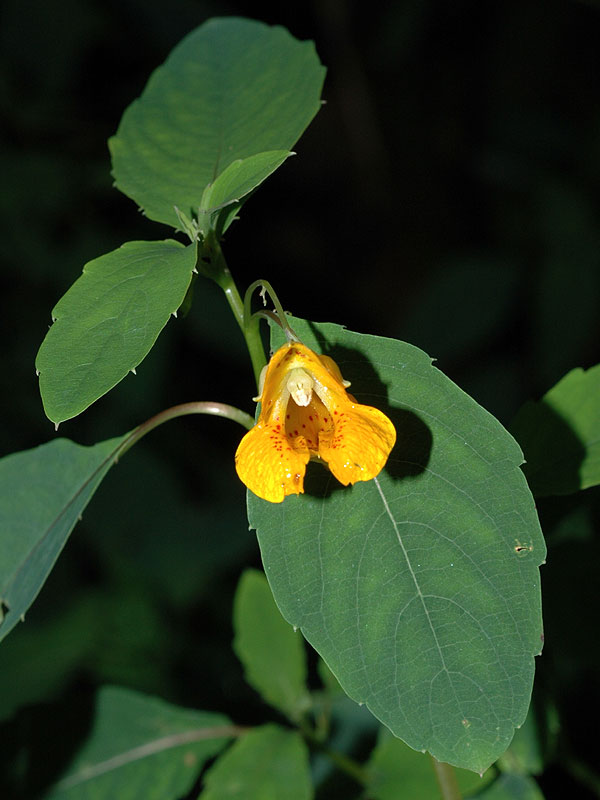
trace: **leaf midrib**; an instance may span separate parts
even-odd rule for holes
[[[212,728],[194,729],[152,740],[103,761],[84,767],[56,784],[55,790],[66,790],[113,771],[134,762],[183,745],[208,739],[231,738],[240,734],[240,728],[232,725],[225,725]]]
[[[425,602],[425,599],[415,572],[402,539],[399,529],[377,477],[373,479],[376,486],[385,510],[393,527],[396,536],[408,568],[434,640],[442,668],[446,674],[451,685],[456,703],[464,717],[463,709],[456,692],[450,671],[447,667],[441,646],[434,626],[431,620],[429,611]]]

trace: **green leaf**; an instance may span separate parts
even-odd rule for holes
[[[539,722],[531,705],[525,723],[516,731],[510,746],[497,762],[497,767],[503,771],[521,774],[541,774],[544,768],[543,749],[543,744]],[[545,710],[549,716],[553,710],[549,702]]]
[[[200,794],[201,800],[282,800],[310,800],[313,796],[309,770],[307,747],[298,733],[285,730],[275,725],[265,725],[251,731],[234,743],[230,749],[207,772],[204,791]]]
[[[544,800],[544,796],[534,779],[528,776],[508,773],[503,773],[491,784],[480,793],[473,796],[480,800]]]
[[[206,761],[218,753],[235,732],[230,722],[224,715],[178,708],[158,699],[116,687],[107,687],[100,691],[92,730],[86,742],[63,777],[46,797],[50,800],[67,800],[85,798],[97,800],[138,800],[175,800],[189,791]]]
[[[220,209],[229,204],[237,201],[253,189],[286,160],[293,153],[278,150],[259,154],[232,162],[219,176],[213,183],[208,185],[204,191],[200,205],[200,212],[211,213]]]
[[[338,325],[291,322],[308,346],[334,357],[358,401],[377,406],[390,415],[399,437],[385,470],[376,479],[344,489],[320,464],[309,465],[304,495],[287,497],[283,504],[271,504],[248,495],[250,524],[257,529],[266,574],[283,617],[299,628],[324,659],[351,698],[367,705],[374,715],[414,749],[430,751],[438,760],[481,772],[505,750],[528,710],[534,670],[534,656],[540,652],[542,631],[539,565],[545,559],[545,548],[530,491],[520,468],[522,452],[505,428],[433,366],[427,354],[403,342],[349,332]],[[281,344],[281,336],[275,331],[274,344]]]
[[[309,698],[306,686],[306,660],[303,640],[282,617],[274,602],[272,593],[263,574],[254,570],[247,570],[240,580],[234,601],[234,649],[244,666],[247,681],[260,693],[267,702],[296,720],[307,707]]]
[[[186,37],[172,52],[165,63],[153,73],[141,97],[125,111],[116,135],[109,141],[116,187],[136,201],[150,219],[179,227],[175,206],[187,216],[198,211],[204,190],[235,162],[253,157],[254,161],[237,168],[238,187],[230,194],[242,196],[257,186],[278,165],[274,159],[270,168],[255,169],[268,151],[289,151],[320,108],[320,94],[325,72],[311,42],[298,42],[283,28],[245,19],[230,17],[209,20]]]
[[[148,353],[171,315],[175,313],[184,300],[196,262],[196,245],[186,247],[173,240],[153,242],[128,242],[116,250],[87,263],[80,277],[52,310],[55,322],[44,339],[35,362],[40,376],[40,388],[46,414],[55,424],[74,417],[107,392],[138,366]]]
[[[58,439],[33,449],[9,455],[0,460],[0,600],[4,614],[0,622],[0,639],[7,635],[24,615],[40,590],[75,525],[105,474],[115,461],[122,445],[128,437],[124,436],[99,443],[92,447],[84,447],[65,439]]]
[[[429,800],[439,797],[439,789],[432,761],[430,756],[414,751],[397,738],[393,737],[389,731],[382,729],[376,746],[367,765],[367,774],[369,778],[367,789],[369,800],[396,800],[400,795],[411,800]],[[493,772],[487,771],[482,778],[468,770],[456,769],[455,773],[458,785],[462,795],[480,790],[493,779]]]
[[[10,718],[20,707],[52,701],[89,658],[94,658],[94,649],[99,638],[98,632],[100,620],[107,620],[106,598],[98,592],[89,592],[77,598],[77,602],[66,605],[59,614],[51,616],[37,624],[29,619],[27,625],[19,627],[0,647],[0,673],[6,690],[0,693],[0,721]],[[103,637],[101,648],[105,648],[105,641]]]
[[[526,459],[524,470],[534,495],[541,496],[568,494],[600,484],[600,364],[586,370],[575,368],[564,377],[537,402],[528,402],[518,412],[511,426],[511,431],[522,446]]]

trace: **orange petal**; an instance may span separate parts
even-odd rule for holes
[[[288,402],[285,427],[288,438],[293,441],[299,436],[304,437],[307,446],[312,456],[317,456],[319,438],[324,430],[333,430],[332,416],[317,395],[313,395],[310,404],[305,407],[298,406],[292,399]]]
[[[322,432],[319,442],[319,455],[328,465],[334,476],[344,485],[352,484],[359,481],[367,481],[378,475],[385,464],[396,440],[396,430],[387,416],[377,409],[366,405],[349,403],[343,410],[339,410],[335,416],[335,427],[333,432]]]
[[[306,465],[310,458],[310,454],[305,442],[301,440],[292,443],[277,429],[282,427],[270,424],[261,425],[260,422],[244,436],[239,445],[235,457],[237,473],[244,484],[256,495],[270,502],[277,503],[282,502],[286,495],[304,493],[303,482]]]

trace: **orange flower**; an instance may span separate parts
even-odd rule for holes
[[[274,503],[282,502],[287,495],[302,493],[306,465],[311,458],[324,461],[335,477],[344,485],[372,479],[381,471],[396,440],[395,428],[387,416],[375,408],[360,404],[346,392],[347,382],[343,380],[337,364],[328,356],[318,355],[303,344],[292,342],[283,346],[274,354],[261,377],[260,393],[256,400],[262,402],[258,422],[242,439],[236,453],[236,470],[242,482],[259,497]]]

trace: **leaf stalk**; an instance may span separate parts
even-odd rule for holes
[[[459,789],[454,769],[451,765],[440,761],[431,756],[432,763],[443,800],[462,800],[462,796]]]
[[[204,414],[224,417],[236,422],[248,430],[254,426],[254,419],[247,413],[237,408],[227,404],[209,401],[194,401],[174,406],[160,412],[135,428],[123,443],[118,454],[120,456],[126,452],[144,436],[152,430],[165,422],[178,417],[193,414]]]

